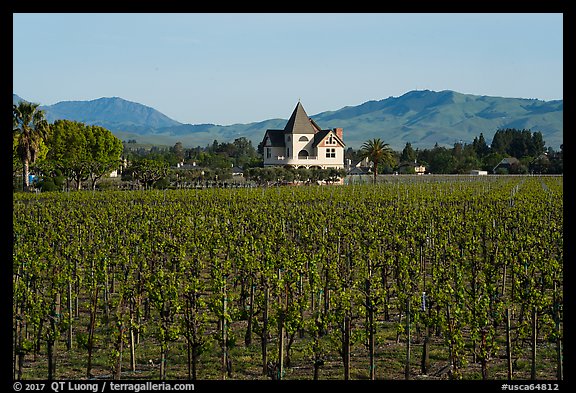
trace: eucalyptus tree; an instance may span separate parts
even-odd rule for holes
[[[13,105],[13,137],[14,141],[13,145],[17,155],[21,161],[23,166],[22,175],[22,183],[24,191],[29,188],[29,165],[34,163],[42,154],[45,154],[45,142],[49,135],[50,127],[46,119],[43,111],[38,109],[39,104],[22,101],[17,105]]]

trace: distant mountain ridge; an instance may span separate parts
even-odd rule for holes
[[[338,110],[319,113],[310,117],[322,128],[342,127],[344,131],[344,141],[348,147],[358,148],[368,139],[381,138],[395,150],[402,150],[407,141],[415,148],[431,148],[436,144],[449,147],[459,141],[469,143],[482,132],[489,143],[497,129],[516,128],[542,132],[546,145],[558,149],[563,142],[563,100],[545,101],[533,99],[484,96],[464,94],[448,90],[438,92],[427,90],[415,90],[398,97],[391,97],[377,101],[368,101],[357,106],[347,106]],[[165,145],[172,145],[179,141],[186,147],[204,146],[216,139],[220,142],[230,142],[239,137],[246,137],[256,146],[260,143],[266,130],[283,128],[288,119],[272,119],[258,122],[225,126],[212,124],[183,124],[166,116],[153,108],[117,97],[85,101],[65,101],[41,107],[45,112],[47,120],[66,119],[102,126],[110,130],[122,140],[134,139],[138,142]],[[23,99],[13,93],[13,103]],[[287,117],[292,112],[292,108],[286,108]]]

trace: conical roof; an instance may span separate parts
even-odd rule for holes
[[[311,123],[311,122],[301,103],[299,101],[284,129],[284,133],[301,134],[314,134],[315,130]]]

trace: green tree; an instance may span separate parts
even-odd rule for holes
[[[455,160],[451,150],[446,149],[448,148],[436,146],[432,151],[432,155],[429,163],[430,167],[429,169],[431,173],[442,174],[448,174],[453,172],[455,167]]]
[[[86,125],[80,122],[65,120],[57,120],[53,125],[49,145],[48,158],[55,161],[57,167],[70,179],[75,181],[76,189],[80,190],[84,181],[91,179],[92,187],[94,189],[98,180],[115,169],[119,165],[123,147],[122,142],[108,130],[99,126]]]
[[[184,150],[183,146],[181,142],[178,142],[170,149],[173,154],[174,154],[178,161],[179,162],[183,162],[185,154],[184,155]]]
[[[478,138],[474,138],[473,145],[473,147],[478,157],[481,158],[485,156],[489,153],[490,149],[486,143],[483,133],[480,133],[480,135]]]
[[[251,161],[257,158],[257,154],[256,149],[252,146],[252,142],[245,137],[241,137],[236,139],[235,139],[232,145],[234,147],[232,156],[231,156],[234,160],[234,164],[240,167],[242,167]]]
[[[506,129],[496,131],[492,142],[491,149],[492,152],[506,154],[513,157],[520,158],[525,157],[523,156],[535,157],[544,152],[545,141],[543,140],[541,132],[535,132],[533,135],[530,130]]]
[[[56,167],[60,169],[67,179],[67,181],[74,180],[76,183],[76,189],[80,190],[82,181],[88,180],[88,156],[86,134],[82,131],[83,123],[67,120],[58,120],[51,126],[51,138],[49,142],[49,152],[47,158],[55,163]]]
[[[166,162],[148,159],[141,159],[134,162],[127,168],[126,174],[145,186],[146,189],[150,188],[153,184],[166,176],[168,172],[168,165]]]
[[[454,167],[452,173],[456,173],[460,174],[469,173],[473,169],[477,169],[481,165],[480,161],[477,156],[476,150],[474,149],[474,145],[466,144],[463,146],[459,144],[455,144],[452,151],[454,163]]]
[[[88,140],[89,144],[88,148],[90,156],[89,166],[88,164],[89,174],[92,185],[92,189],[96,189],[96,184],[99,179],[108,174],[119,166],[123,147],[122,142],[107,129],[97,126],[88,126],[87,129],[91,132]]]
[[[544,153],[545,149],[545,142],[543,139],[542,133],[539,131],[532,133],[530,148],[529,151],[530,156],[535,157],[537,157],[543,153]]]
[[[417,158],[417,156],[416,152],[412,147],[410,142],[407,142],[401,154],[400,159],[401,162],[407,162],[407,161],[411,162],[415,162]]]
[[[384,143],[380,138],[374,138],[363,143],[360,150],[360,155],[361,159],[367,158],[373,163],[374,183],[376,182],[378,171],[378,165],[381,163],[388,163],[393,165],[393,152],[388,143]]]
[[[482,158],[481,163],[481,169],[484,170],[488,171],[491,173],[493,172],[493,168],[495,168],[505,156],[504,154],[493,152],[494,153],[490,153]]]
[[[44,143],[48,136],[50,128],[45,118],[44,112],[38,109],[39,104],[31,103],[22,100],[18,105],[13,105],[13,131],[14,145],[16,152],[22,163],[23,167],[22,171],[23,189],[26,190],[29,188],[29,165],[38,159],[44,148]]]
[[[310,171],[309,169],[304,167],[301,167],[296,169],[296,179],[302,182],[307,182],[310,177]]]

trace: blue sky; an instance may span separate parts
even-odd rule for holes
[[[275,118],[288,119],[299,99],[309,115],[401,95],[413,90],[452,90],[467,94],[552,100],[563,99],[563,15],[559,13],[407,13],[257,13],[253,14],[87,13],[14,13],[13,18],[13,92],[26,100],[48,105],[62,101],[91,100],[103,97],[118,97],[152,107],[179,122],[192,124],[211,123],[223,125],[254,122]]]

